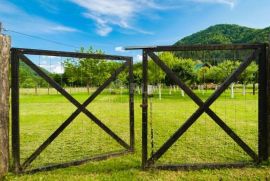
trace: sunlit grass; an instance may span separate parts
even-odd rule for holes
[[[140,169],[141,159],[141,95],[135,94],[135,126],[136,150],[134,154],[98,162],[90,162],[80,166],[29,175],[16,176],[11,174],[7,179],[38,180],[155,180],[210,179],[233,179],[246,177],[247,179],[270,178],[270,168],[266,167],[238,169],[206,170],[183,172],[158,171],[158,170],[144,172]],[[251,162],[251,158],[243,152],[241,148],[232,141],[207,115],[203,114],[195,123],[161,158],[157,163],[213,163],[220,162],[224,163],[245,162]],[[48,93],[46,89],[39,90],[37,95],[33,89],[26,91],[21,89],[20,104],[21,158],[21,163],[73,112],[77,109],[63,97],[55,92]],[[119,151],[122,147],[99,128],[82,113],[81,113],[53,143],[45,149],[29,168],[35,168],[41,166],[75,160],[111,151]],[[257,153],[258,121],[258,96],[252,94],[248,88],[246,95],[242,95],[241,89],[236,89],[235,98],[230,98],[230,90],[228,90],[210,107]],[[152,120],[149,113],[149,122],[152,121],[154,148],[154,152],[171,136],[198,107],[187,95],[181,96],[180,90],[175,90],[170,94],[168,89],[163,89],[161,98],[156,94],[148,101],[152,103]],[[129,142],[129,114],[127,90],[123,90],[121,95],[119,90],[113,90],[117,93],[111,94],[107,88],[103,93],[96,98],[87,108],[117,134],[127,142]],[[84,91],[71,90],[71,94],[81,103],[90,96]],[[202,92],[195,90],[196,94],[205,101],[212,94],[213,90]],[[149,157],[152,149],[150,133],[151,129],[149,124]]]

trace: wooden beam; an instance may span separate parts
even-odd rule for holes
[[[88,53],[72,52],[61,51],[45,50],[32,49],[20,48],[12,48],[12,50],[16,50],[18,52],[22,54],[34,55],[38,55],[55,56],[65,57],[82,58],[86,58],[99,59],[114,60],[118,61],[119,60],[125,61],[128,59],[130,59],[130,57],[124,56],[113,55],[101,54],[92,54]]]
[[[268,151],[268,158],[269,160],[270,152],[270,49],[268,45],[267,50],[267,123],[268,133],[267,137]],[[270,43],[270,33],[269,35],[269,45]]]
[[[10,48],[11,40],[9,36],[1,35],[0,33],[0,178],[5,175],[8,171],[9,164],[9,68],[10,52]]]
[[[268,97],[267,88],[268,88],[267,83],[267,74],[268,76],[267,69],[267,53],[266,55],[267,47],[263,46],[259,55],[259,76],[258,80],[259,84],[259,103],[258,107],[259,113],[258,111],[259,121],[259,127],[258,125],[259,133],[259,151],[258,149],[259,155],[259,160],[262,161],[267,161],[268,159],[268,126],[267,122],[268,116],[268,112],[267,108],[268,100],[267,102]]]

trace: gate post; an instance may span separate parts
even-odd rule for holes
[[[10,37],[2,34],[0,34],[0,180],[2,176],[3,176],[8,172],[9,162],[9,69],[10,49],[10,44],[11,40]],[[0,33],[2,28],[0,22]]]
[[[268,116],[267,120],[268,135],[267,134],[268,143],[267,141],[268,145],[268,159],[270,155],[270,34],[269,36],[269,41],[267,49],[267,103],[268,101],[267,106]]]
[[[134,86],[135,88],[134,83],[133,66],[133,58],[130,58],[129,61],[129,109],[130,127],[130,151],[133,152],[134,152],[135,148],[134,149],[135,144],[135,140],[134,125]]]
[[[142,101],[142,106],[141,104],[142,110],[142,168],[145,169],[146,164],[148,156],[147,146],[148,146],[147,142],[148,122],[148,100],[148,56],[147,51],[143,49],[143,62],[142,66],[143,70],[143,82]]]
[[[268,107],[267,109],[268,103],[269,94],[268,91],[268,82],[269,80],[267,79],[268,73],[268,67],[267,69],[268,64],[267,49],[267,44],[262,44],[261,49],[261,51],[259,55],[259,62],[258,60],[259,66],[259,108],[258,106],[259,112],[259,140],[259,161],[267,161],[268,159],[268,131]]]
[[[16,51],[17,50],[11,49],[11,98],[11,108],[12,124],[11,128],[12,134],[11,139],[12,137],[12,160],[13,158],[12,168],[15,173],[19,173],[20,169],[20,148],[19,119],[19,59],[18,55]]]

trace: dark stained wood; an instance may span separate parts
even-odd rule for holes
[[[270,48],[268,45],[267,50],[267,112],[268,116],[267,120],[268,130],[268,138],[267,136],[268,142],[268,158],[269,160],[270,152]],[[269,45],[270,43],[270,35],[269,37]]]
[[[261,46],[261,51],[259,57],[259,84],[259,108],[258,106],[259,113],[258,111],[259,123],[258,128],[259,132],[258,137],[259,135],[259,160],[262,161],[267,161],[268,159],[268,120],[267,122],[268,117],[267,110],[268,112],[267,105],[268,101],[267,84],[267,63],[266,46]]]
[[[34,169],[29,170],[21,172],[22,173],[32,174],[35,173],[43,171],[47,171],[56,169],[69,167],[72,166],[76,166],[92,161],[99,161],[104,160],[110,158],[116,157],[128,154],[131,152],[128,150],[122,150],[124,151],[119,151],[111,152],[99,155],[96,155],[92,157],[87,158],[80,160],[69,162],[58,164],[51,165],[43,167],[41,167]]]
[[[135,86],[134,82],[133,67],[133,58],[130,58],[129,63],[129,110],[130,128],[130,150],[133,151],[134,151],[135,147],[135,140],[134,117],[134,92]]]
[[[148,147],[147,143],[148,139],[147,135],[148,129],[148,90],[148,58],[147,51],[145,50],[143,50],[143,80],[142,103],[142,142],[142,168],[144,169],[146,165],[148,156],[148,152],[147,147]]]
[[[121,56],[112,55],[100,54],[91,54],[87,53],[71,52],[60,51],[44,50],[31,49],[19,48],[11,48],[14,49],[18,52],[22,54],[37,55],[55,56],[67,57],[80,58],[88,58],[99,59],[116,60],[122,60],[124,61],[130,58],[131,57]]]
[[[12,134],[11,139],[12,137],[12,157],[13,163],[12,168],[13,166],[13,171],[16,173],[20,172],[20,138],[19,119],[19,58],[16,51],[11,51],[11,107],[12,125],[11,130]]]
[[[200,163],[196,164],[184,164],[178,165],[180,164],[161,165],[154,165],[150,167],[149,168],[149,169],[153,168],[163,170],[170,170],[174,171],[185,170],[193,170],[210,169],[214,169],[231,168],[241,168],[253,166],[252,164],[248,163]]]

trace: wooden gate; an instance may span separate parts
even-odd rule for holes
[[[84,163],[88,161],[103,160],[112,157],[134,152],[134,111],[133,88],[133,64],[132,57],[117,56],[100,54],[92,54],[72,52],[66,52],[43,50],[12,48],[11,51],[11,87],[12,95],[11,99],[12,117],[12,147],[13,169],[16,173],[27,172],[33,172],[57,168],[61,168]],[[43,143],[22,163],[20,163],[20,130],[19,107],[19,65],[20,61],[24,62],[28,66],[66,98],[71,103],[77,107],[76,111],[71,114]],[[51,165],[30,170],[27,170],[28,166],[60,135],[81,112],[83,113],[100,128],[123,147],[123,151],[112,152],[80,160],[70,162]],[[123,63],[101,86],[97,88],[95,92],[85,100],[82,104],[73,97],[62,87],[45,73],[42,69],[33,63],[26,55],[39,55],[50,56],[82,58],[101,59],[122,61]],[[125,130],[130,133],[129,143],[126,142],[121,138],[107,126],[97,117],[86,108],[109,84],[116,79],[117,76],[126,69],[128,67],[129,77],[129,130]]]
[[[267,108],[269,99],[267,83],[267,78],[268,74],[267,72],[269,64],[267,56],[268,44],[244,44],[237,45],[211,45],[167,46],[145,47],[130,47],[126,50],[134,50],[143,49],[143,80],[142,111],[142,166],[144,169],[149,168],[172,169],[188,169],[201,168],[238,167],[246,164],[240,163],[223,163],[177,164],[174,165],[170,164],[156,164],[156,161],[160,159],[185,132],[190,128],[203,113],[205,113],[236,143],[250,156],[255,163],[260,163],[268,159],[269,145],[268,136],[269,132],[268,127],[269,121]],[[226,78],[226,79],[206,101],[204,101],[194,93],[194,91],[183,82],[164,62],[155,52],[167,52],[165,51],[173,52],[177,51],[181,52],[192,51],[198,52],[199,51],[214,51],[216,50],[252,50],[252,54],[248,56],[232,74]],[[178,86],[198,105],[198,109],[179,127],[157,150],[150,155],[148,150],[149,148],[149,128],[148,121],[149,117],[148,88],[148,64],[149,60],[148,57],[161,69],[165,72],[168,77]],[[229,86],[248,66],[255,58],[258,58],[259,74],[258,81],[259,85],[258,114],[258,154],[229,127],[210,107]]]

